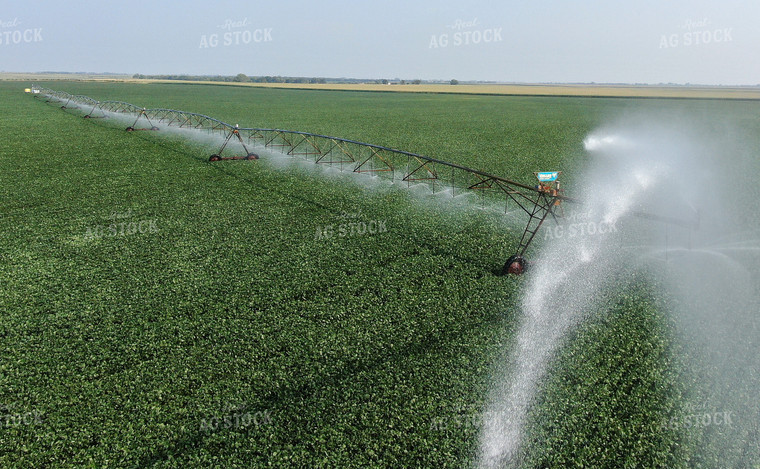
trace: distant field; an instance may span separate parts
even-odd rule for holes
[[[341,84],[245,84],[249,86],[255,86],[292,89],[375,91],[425,93],[449,93],[528,96],[569,96],[592,97],[683,98],[742,99],[760,99],[760,88],[676,87],[641,86],[569,85],[513,84],[469,84],[449,85],[445,84],[425,85],[394,84],[390,85],[372,84],[345,85]]]
[[[131,75],[107,74],[80,74],[58,73],[46,73],[42,74],[28,73],[16,73],[0,72],[0,81],[12,80],[15,81],[21,80],[28,81],[63,80],[67,81],[80,80],[115,80],[119,81],[131,79]]]
[[[0,112],[7,117],[0,130],[0,336],[3,355],[0,374],[0,467],[466,467],[472,463],[495,362],[501,359],[515,332],[523,279],[493,275],[517,244],[519,233],[500,213],[454,209],[396,186],[373,188],[306,165],[277,164],[269,160],[208,163],[211,145],[157,132],[127,133],[119,122],[81,118],[81,111],[60,109],[23,93],[24,82],[0,82]],[[341,92],[244,86],[56,81],[39,84],[92,98],[198,112],[240,125],[293,129],[349,138],[420,153],[528,182],[535,170],[563,170],[571,192],[586,162],[582,141],[590,131],[627,112],[715,115],[715,130],[728,119],[759,136],[755,102],[445,94]],[[662,426],[681,415],[682,368],[657,288],[635,279],[622,279],[603,322],[582,327],[558,360],[564,366],[547,380],[525,455],[525,467],[652,467],[712,467],[714,454],[694,434]],[[324,228],[358,222],[383,224],[382,233],[323,237]]]
[[[110,75],[83,75],[75,78],[83,80],[114,81],[130,83],[216,84],[226,86],[246,86],[268,88],[349,91],[424,93],[482,94],[487,95],[604,97],[653,98],[727,99],[760,100],[760,87],[678,86],[558,84],[424,84],[417,85],[405,84],[311,84],[279,83],[223,83],[171,80],[136,80],[128,76]],[[0,80],[71,80],[72,76],[64,74],[58,75],[10,74],[0,74]]]

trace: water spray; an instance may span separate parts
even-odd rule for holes
[[[760,271],[760,230],[754,229],[738,237],[724,235],[740,228],[743,212],[733,213],[724,203],[738,195],[729,189],[735,184],[745,188],[744,175],[721,176],[726,164],[714,165],[712,154],[721,138],[705,143],[705,132],[689,132],[649,119],[644,123],[628,123],[591,133],[584,143],[590,159],[585,179],[590,182],[579,199],[589,220],[625,225],[620,229],[606,235],[559,237],[543,245],[538,257],[541,261],[527,278],[521,321],[512,346],[498,370],[485,415],[509,416],[508,421],[484,422],[477,461],[480,467],[519,467],[525,460],[526,425],[547,370],[572,331],[600,306],[598,298],[615,287],[620,272],[653,272],[649,277],[665,278],[665,293],[676,299],[672,313],[683,335],[673,340],[683,341],[702,381],[691,390],[711,409],[746,412],[747,423],[709,432],[698,448],[714,446],[728,467],[740,467],[749,455],[737,444],[759,429],[755,419],[760,412],[757,396],[758,377],[738,370],[756,370],[760,361],[751,345],[757,336],[748,342],[731,340],[732,335],[756,329],[758,320],[749,311],[758,311],[760,286],[750,273]],[[738,389],[746,397],[737,401]],[[725,154],[727,144],[716,155]]]

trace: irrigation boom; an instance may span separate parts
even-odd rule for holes
[[[525,253],[545,220],[550,216],[556,221],[562,214],[559,208],[562,202],[577,203],[581,201],[563,195],[558,178],[560,172],[537,172],[538,184],[533,186],[453,163],[414,153],[348,139],[292,130],[257,128],[242,128],[202,114],[170,109],[149,109],[120,101],[100,101],[84,96],[33,86],[30,91],[34,97],[44,97],[48,103],[61,103],[62,109],[81,109],[85,113],[84,118],[106,118],[113,114],[136,118],[126,131],[158,131],[157,123],[178,128],[206,131],[224,137],[221,148],[209,157],[209,161],[259,159],[258,155],[249,149],[257,145],[276,149],[289,156],[312,158],[315,164],[337,165],[342,170],[350,170],[356,173],[373,173],[406,182],[410,185],[419,182],[431,183],[434,194],[438,184],[442,189],[450,189],[453,197],[459,192],[475,191],[483,194],[487,191],[503,196],[506,214],[510,200],[529,216],[516,252],[508,258],[501,271],[502,274],[522,274],[526,266]],[[659,221],[693,227],[693,222],[667,218],[637,211],[634,215]],[[246,153],[227,156],[230,142],[238,143]],[[138,126],[142,119],[148,126]]]

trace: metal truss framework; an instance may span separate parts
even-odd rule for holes
[[[502,273],[522,273],[525,263],[524,256],[539,229],[548,217],[561,217],[560,203],[577,201],[541,184],[532,186],[463,166],[414,153],[342,138],[291,130],[260,128],[242,128],[202,114],[170,109],[148,109],[120,101],[98,101],[88,97],[36,87],[35,96],[43,97],[49,102],[62,103],[62,107],[68,109],[80,108],[85,113],[84,118],[104,118],[114,114],[135,117],[135,122],[125,130],[158,130],[160,125],[204,131],[222,136],[224,142],[218,152],[210,156],[209,161],[240,159],[257,159],[258,155],[249,150],[249,146],[274,150],[289,156],[305,158],[316,164],[337,166],[344,171],[371,174],[411,184],[427,183],[434,192],[450,190],[452,197],[468,192],[481,194],[484,201],[486,192],[502,199],[506,213],[511,202],[528,215],[528,222],[522,234],[517,251],[505,264]],[[222,156],[230,141],[240,143],[246,155]],[[147,121],[148,127],[135,127],[141,119]],[[651,215],[644,215],[650,218],[659,218]]]

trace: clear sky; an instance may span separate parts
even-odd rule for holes
[[[482,1],[336,0],[308,1],[114,0],[0,0],[0,71],[15,72],[55,71],[160,74],[234,74],[332,77],[481,80],[507,82],[580,82],[760,84],[760,0],[678,0]]]

